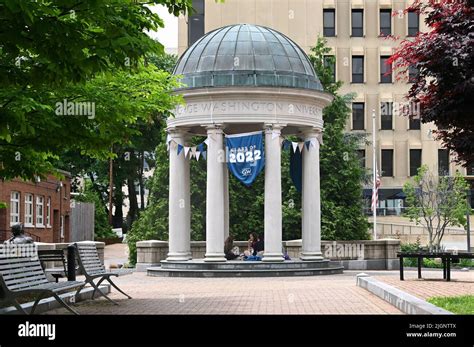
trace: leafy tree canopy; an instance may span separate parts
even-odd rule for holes
[[[436,176],[428,170],[428,166],[424,165],[418,169],[417,175],[410,181],[406,182],[403,189],[407,197],[406,200],[407,204],[405,215],[418,224],[422,224],[428,231],[429,241],[428,247],[430,251],[436,250],[440,250],[440,245],[447,226],[464,226],[466,223],[466,213],[468,209],[466,201],[466,195],[469,185],[458,171],[454,177],[445,176],[441,177]]]
[[[474,107],[474,55],[472,42],[474,38],[474,24],[473,7],[468,0],[446,1],[439,1],[431,0],[425,1],[417,0],[406,11],[415,11],[426,16],[426,23],[430,31],[418,34],[415,38],[403,41],[389,60],[400,73],[404,73],[410,65],[417,68],[419,72],[407,96],[410,102],[419,103],[421,112],[421,119],[423,123],[434,122],[438,129],[437,134],[447,148],[458,154],[457,160],[462,163],[474,163],[474,123],[472,117],[472,111]]]
[[[169,76],[152,69],[143,70],[143,58],[150,53],[158,55],[163,53],[163,46],[149,37],[145,32],[164,26],[162,21],[147,5],[163,4],[175,15],[190,10],[192,0],[155,0],[148,3],[126,0],[92,1],[79,1],[65,0],[52,2],[7,0],[0,3],[0,177],[8,179],[18,177],[28,179],[54,171],[53,163],[66,148],[88,156],[102,158],[106,157],[112,144],[127,141],[132,131],[128,127],[146,114],[141,112],[148,106],[136,99],[159,98],[163,109],[168,108],[172,103],[167,94],[176,84]],[[156,85],[135,94],[126,102],[128,90],[119,90],[119,84],[128,81],[135,86],[144,79]],[[58,112],[58,104],[74,103],[75,108],[72,112]],[[112,100],[116,101],[121,98],[122,102],[111,115],[106,112]],[[81,113],[76,110],[86,106],[95,108],[95,115]],[[115,98],[108,98],[113,93]]]

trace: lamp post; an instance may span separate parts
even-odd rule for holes
[[[373,234],[374,240],[377,240],[377,214],[378,196],[376,197],[375,193],[377,189],[377,170],[376,141],[376,118],[375,109],[373,109],[372,114],[372,139],[373,161],[373,189],[372,193],[373,215]]]
[[[467,239],[467,252],[470,252],[470,220],[471,202],[471,189],[468,189],[467,194],[467,206],[466,215],[467,221],[466,225]]]

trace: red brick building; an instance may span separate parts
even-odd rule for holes
[[[0,202],[7,203],[7,208],[0,208],[0,242],[11,237],[10,227],[17,223],[23,223],[25,232],[27,235],[32,237],[34,241],[51,243],[68,242],[70,233],[70,198],[71,178],[68,172],[60,171],[66,178],[63,180],[58,180],[54,175],[48,175],[47,179],[38,179],[37,182],[25,182],[20,179],[16,179],[9,181],[0,181]]]

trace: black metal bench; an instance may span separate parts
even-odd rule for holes
[[[77,315],[80,314],[67,304],[59,295],[61,293],[78,289],[80,291],[86,282],[70,281],[66,281],[58,283],[50,282],[47,279],[38,257],[0,257],[0,289],[1,287],[0,299],[15,306],[20,313],[27,314],[18,302],[17,298],[25,295],[34,295],[36,299],[29,314],[34,314],[36,308],[39,301],[47,297],[53,297],[64,307],[69,311]]]
[[[443,278],[447,281],[451,281],[451,262],[457,262],[461,259],[474,259],[474,253],[462,252],[455,254],[448,252],[431,253],[425,252],[398,252],[396,256],[400,258],[400,280],[404,281],[404,271],[403,258],[416,258],[417,260],[418,279],[421,279],[422,277],[421,271],[424,258],[430,258],[434,259],[437,258],[442,260],[443,270]]]
[[[67,268],[65,256],[63,250],[58,250],[38,250],[38,255],[41,264],[45,273],[50,274],[58,283],[59,279],[67,276]],[[54,263],[53,268],[47,268],[45,263],[50,263]],[[56,266],[58,262],[62,266]]]
[[[99,257],[95,244],[91,243],[75,243],[77,260],[81,271],[85,276],[85,282],[90,284],[95,289],[92,295],[92,299],[94,299],[95,293],[97,291],[109,301],[117,305],[119,304],[111,299],[99,289],[100,284],[105,280],[109,282],[115,289],[130,299],[132,298],[120,289],[109,277],[122,275],[123,273],[119,271],[111,271],[107,272]],[[77,293],[78,294],[82,288],[80,288]],[[93,282],[98,279],[97,283]]]

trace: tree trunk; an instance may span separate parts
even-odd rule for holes
[[[134,178],[128,178],[127,180],[128,192],[129,206],[129,210],[127,218],[128,222],[129,231],[134,221],[137,219],[138,215],[138,211],[137,192],[136,193]]]
[[[116,178],[115,177],[114,202],[115,212],[112,219],[112,224],[114,228],[122,228],[123,222],[123,202],[124,198],[122,190],[123,183],[120,179],[120,181]]]
[[[139,214],[140,210],[144,210],[145,208],[145,202],[144,191],[145,193],[143,176],[144,166],[144,152],[143,150],[140,154],[140,164],[139,168],[140,168],[138,177],[140,194],[140,209],[137,213]]]
[[[91,181],[92,185],[92,187],[96,192],[102,202],[102,204],[107,216],[108,216],[109,212],[108,206],[107,203],[104,202],[102,193],[99,188],[97,184],[95,182],[94,174],[91,172],[89,172],[88,175]]]

